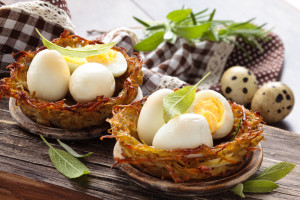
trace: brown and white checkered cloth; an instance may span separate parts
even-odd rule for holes
[[[72,32],[74,32],[72,23],[71,23],[65,0],[55,1],[48,0],[49,2],[45,1],[23,2],[7,6],[2,3],[0,5],[0,62],[0,76],[7,76],[8,72],[5,68],[12,62],[12,54],[23,50],[33,50],[37,47],[42,45],[39,35],[35,32],[36,27],[46,38],[53,39],[59,37],[62,32],[66,29],[68,29]]]
[[[220,87],[220,80],[222,75],[225,70],[232,66],[244,66],[250,69],[256,76],[260,85],[267,82],[279,80],[280,74],[283,66],[284,54],[284,47],[282,42],[276,34],[271,33],[269,41],[258,41],[262,46],[264,52],[262,53],[257,49],[243,42],[241,39],[237,38],[236,42],[247,50],[252,58],[250,59],[239,49],[230,44],[205,41],[195,44],[195,46],[190,46],[186,40],[181,38],[177,39],[175,44],[164,42],[159,45],[157,49],[149,53],[140,53],[144,58],[143,70],[145,74],[142,88],[144,95],[149,95],[154,91],[161,88],[171,88],[169,89],[179,88],[187,84],[194,84],[200,80],[203,76],[210,72],[211,74],[205,81],[200,84],[200,89],[212,89],[221,92]],[[123,32],[119,28],[117,32],[114,31],[114,37],[109,37],[107,41],[114,41],[118,43],[118,46],[122,46],[127,48],[130,54],[133,50],[133,46],[136,41],[127,30]],[[105,34],[101,38],[107,39]]]

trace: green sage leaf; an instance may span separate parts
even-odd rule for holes
[[[158,31],[151,35],[147,38],[141,41],[137,44],[134,47],[135,50],[142,51],[151,51],[155,49],[163,40],[163,36],[164,38],[165,31]]]
[[[57,140],[61,147],[62,147],[69,153],[73,156],[77,158],[82,158],[87,157],[93,154],[93,152],[90,152],[84,155],[79,154],[75,151],[69,146],[58,139]]]
[[[254,181],[249,181],[245,183],[244,183],[243,187],[243,191],[245,192],[254,193],[263,193],[270,192],[279,187],[277,184],[271,181],[267,180],[252,180]]]
[[[239,196],[243,198],[245,198],[243,191],[243,185],[244,184],[240,183],[234,187],[231,191],[238,195]]]
[[[41,35],[41,34],[36,28],[37,33],[39,34],[42,39],[44,46],[51,50],[55,50],[59,52],[61,54],[65,56],[73,57],[82,58],[89,56],[100,55],[98,54],[104,53],[113,47],[116,43],[114,42],[109,43],[105,44],[88,45],[83,47],[77,48],[65,48],[57,45],[49,41]]]
[[[69,178],[77,178],[85,174],[90,174],[89,170],[84,164],[67,152],[62,150],[53,148],[45,139],[44,137],[40,135],[40,136],[45,143],[49,146],[49,150],[48,152],[51,160],[54,166],[58,171],[64,175]]]
[[[186,18],[191,14],[192,10],[193,9],[181,9],[179,10],[175,10],[171,12],[167,15],[167,19],[171,20],[173,22],[177,22],[181,21]]]
[[[284,177],[294,169],[296,165],[288,162],[280,162],[268,168],[263,171],[257,176],[252,179],[253,180],[267,180],[272,181],[274,182],[283,178]]]
[[[207,31],[208,31],[212,23],[213,22],[208,22],[200,25],[186,26],[177,26],[175,29],[176,34],[181,36],[187,39],[195,39],[200,37]]]
[[[191,105],[194,100],[196,92],[197,86],[211,73],[209,73],[201,79],[196,85],[192,86],[187,86],[178,90],[173,93],[170,94],[163,99],[163,114],[164,120],[166,123],[171,119],[179,115],[184,113]]]

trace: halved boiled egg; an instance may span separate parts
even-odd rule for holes
[[[70,70],[71,75],[75,70],[76,69],[80,66],[87,63],[87,60],[84,58],[80,58],[72,57],[64,56],[64,58]]]
[[[197,92],[195,98],[194,102],[188,110],[188,112],[193,112],[191,113],[199,114],[205,117],[209,125],[209,128],[211,132],[213,139],[217,139],[222,138],[228,135],[231,131],[233,127],[234,118],[233,117],[233,113],[229,104],[225,97],[218,93],[212,90],[202,90],[204,91]]]
[[[94,62],[99,63],[105,66],[113,73],[114,77],[118,77],[124,74],[127,70],[127,62],[123,54],[117,51],[111,49],[106,52],[98,55],[86,57],[87,62],[91,63]]]
[[[187,113],[178,116],[172,119],[162,126],[157,132],[154,137],[153,142],[153,146],[160,149],[169,150],[180,148],[194,148],[198,147],[203,144],[209,147],[213,147],[213,141],[211,133],[209,127],[208,123],[204,117],[200,115],[191,113]]]
[[[165,123],[163,117],[163,98],[168,95],[172,93],[173,93],[173,91],[169,89],[160,89],[149,96],[140,113],[137,125],[137,129],[139,138],[148,145],[152,145],[153,138],[159,128],[160,129]]]

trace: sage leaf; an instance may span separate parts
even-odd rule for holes
[[[51,50],[55,50],[57,51],[64,56],[81,58],[85,58],[83,57],[98,55],[104,53],[113,47],[116,43],[114,42],[109,43],[105,44],[87,45],[83,47],[77,48],[65,48],[57,45],[49,41],[41,35],[41,34],[36,28],[37,33],[39,34],[42,39],[42,44],[43,42],[44,46]]]
[[[243,191],[243,185],[244,184],[240,183],[234,187],[231,191],[239,196],[243,198],[245,198]]]
[[[158,31],[151,35],[147,38],[141,41],[137,44],[134,47],[135,50],[142,51],[151,51],[155,49],[163,40],[163,36],[164,38],[165,31]]]
[[[245,183],[244,183],[243,187],[243,191],[245,192],[254,193],[263,193],[270,192],[279,187],[277,184],[271,181],[267,180],[251,180],[253,181],[249,181]]]
[[[211,73],[209,73],[201,79],[196,85],[192,86],[187,86],[178,90],[173,93],[170,94],[163,99],[163,117],[166,124],[170,119],[171,119],[181,114],[182,114],[190,107],[194,100],[196,92],[197,86]]]
[[[176,34],[183,37],[187,39],[195,39],[201,37],[210,27],[212,23],[213,22],[209,22],[198,25],[186,26],[177,26],[175,29]]]
[[[288,162],[280,162],[268,168],[263,171],[257,176],[252,179],[253,180],[267,180],[272,181],[274,182],[283,178],[284,177],[294,169],[296,165]]]
[[[90,174],[89,170],[84,164],[67,152],[62,150],[53,148],[45,139],[44,137],[40,135],[40,136],[45,143],[49,146],[49,150],[48,152],[51,160],[54,166],[58,171],[64,175],[69,178],[77,178],[85,174]]]
[[[93,154],[93,152],[90,152],[84,155],[81,155],[79,154],[75,151],[69,146],[58,139],[57,140],[61,147],[62,147],[69,153],[73,156],[77,158],[82,158],[87,157]]]
[[[175,10],[171,12],[167,15],[167,19],[171,20],[173,22],[178,22],[183,20],[189,16],[191,14],[192,10],[193,9],[181,9],[179,10]]]

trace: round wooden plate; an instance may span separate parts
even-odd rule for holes
[[[258,146],[261,150],[254,150],[242,169],[241,169],[236,173],[229,176],[217,179],[193,182],[181,183],[174,183],[173,180],[163,180],[143,172],[138,169],[127,163],[123,163],[119,165],[121,170],[128,174],[136,183],[143,187],[148,188],[165,191],[166,193],[173,194],[177,194],[183,196],[208,195],[212,195],[223,192],[232,188],[236,185],[246,180],[258,170],[262,162],[263,156],[262,150],[260,144]],[[113,153],[115,158],[122,158],[122,151],[118,141],[114,147],[114,151]]]
[[[21,127],[27,130],[32,133],[39,135],[43,135],[44,137],[56,139],[73,140],[80,140],[94,138],[99,137],[106,133],[110,126],[106,121],[103,125],[95,126],[78,130],[70,130],[53,127],[45,126],[37,123],[29,118],[24,114],[19,106],[16,106],[16,101],[14,98],[10,98],[9,101],[9,110],[11,114],[11,115]],[[140,100],[144,97],[140,88],[138,88],[138,94],[135,100],[133,101],[137,101]]]

